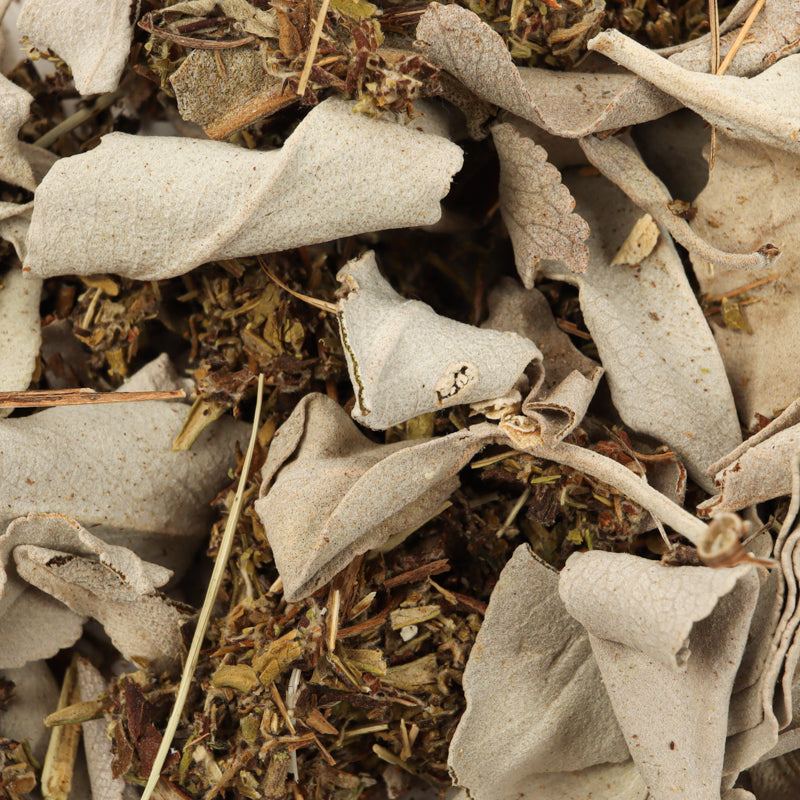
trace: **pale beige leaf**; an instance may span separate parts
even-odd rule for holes
[[[758,247],[766,241],[772,241],[783,253],[771,272],[778,280],[747,290],[746,296],[732,295],[732,301],[749,299],[750,303],[741,307],[741,311],[753,334],[725,327],[719,314],[710,319],[741,416],[747,426],[752,428],[758,421],[758,415],[772,418],[799,396],[795,366],[800,360],[800,212],[796,199],[800,190],[800,162],[797,156],[758,144],[742,142],[719,134],[716,161],[707,186],[694,202],[699,210],[692,228],[718,248],[745,252]],[[693,265],[702,291],[712,297],[718,297],[765,277],[763,272],[716,270],[702,259],[694,258]]]
[[[796,135],[800,125],[800,55],[789,56],[753,78],[703,74],[682,68],[615,30],[606,30],[590,41],[589,48],[606,55],[695,111],[724,134],[784,149],[795,154],[800,153],[800,138]]]
[[[17,574],[33,586],[59,600],[80,617],[93,617],[103,625],[113,644],[126,658],[142,666],[150,664],[156,672],[176,665],[181,643],[180,627],[193,616],[195,610],[170,600],[150,587],[143,587],[135,574],[130,578],[126,568],[132,563],[141,570],[141,564],[135,564],[136,556],[128,550],[122,563],[107,551],[99,553],[99,562],[74,553],[28,544],[18,544],[13,551]],[[17,528],[15,533],[20,536],[56,536],[54,529],[59,526],[64,529],[78,525],[65,516],[27,517],[24,531]],[[36,526],[39,530],[31,534],[29,526]],[[20,610],[18,620],[26,617]]]
[[[23,667],[10,669],[2,669],[2,676],[13,681],[15,686],[13,699],[0,716],[0,735],[18,741],[28,741],[35,757],[43,763],[51,731],[44,726],[44,717],[56,710],[59,698],[59,688],[53,676],[44,660],[38,660],[27,664]]]
[[[702,567],[667,567],[633,556],[595,551],[571,556],[560,578],[559,588],[567,610],[587,628],[604,683],[633,757],[654,800],[678,796],[706,800],[719,800],[722,779],[730,696],[745,644],[760,585],[753,566],[720,571]]]
[[[469,430],[430,440],[410,440],[378,446],[363,435],[342,408],[326,395],[306,394],[274,438],[262,474],[260,498],[255,502],[282,578],[285,595],[290,602],[307,596],[333,577],[357,555],[384,544],[391,536],[415,527],[428,520],[458,486],[457,473],[487,441]]]
[[[526,545],[519,546],[499,577],[463,677],[467,706],[450,746],[448,764],[457,784],[466,787],[474,800],[505,800],[518,797],[543,798],[558,794],[536,792],[540,781],[547,786],[553,777],[544,773],[574,773],[599,764],[626,762],[630,754],[619,729],[584,629],[568,614],[558,594],[558,573],[535,557]]]
[[[759,11],[751,28],[735,55],[725,74],[748,77],[758,74],[781,58],[796,52],[800,44],[800,14],[795,0],[770,0]],[[670,56],[670,60],[682,67],[699,72],[708,72],[710,61],[710,34],[658,51],[661,55]],[[754,4],[753,0],[740,0],[720,25],[720,58],[724,59],[738,34],[742,23]]]
[[[82,735],[92,794],[92,800],[123,800],[125,783],[123,778],[112,778],[112,765],[113,757],[111,740],[106,731],[106,722],[103,718],[82,723]],[[80,657],[77,660],[77,680],[81,701],[85,702],[93,700],[107,691],[107,682],[101,673],[86,658]]]
[[[663,231],[653,252],[635,269],[609,264],[641,213],[622,193],[600,176],[587,177],[571,174],[566,181],[576,199],[579,212],[589,223],[593,233],[589,239],[590,267],[581,275],[575,275],[556,265],[546,265],[544,273],[578,285],[584,320],[596,344],[616,408],[623,420],[634,430],[650,435],[673,448],[696,481],[710,489],[713,483],[706,472],[709,465],[741,442],[738,420],[723,364],[708,325],[684,272],[683,265],[667,233]]]
[[[26,390],[36,369],[41,337],[39,306],[42,284],[41,280],[27,277],[19,270],[12,267],[3,277],[0,289],[0,391],[19,391]],[[0,417],[7,416],[11,409],[0,409]]]
[[[558,328],[546,298],[536,289],[526,290],[511,279],[503,279],[489,295],[489,316],[482,327],[514,332],[536,343],[543,355],[541,375],[537,380],[534,375],[530,390],[521,407],[522,414],[536,421],[545,444],[553,444],[562,439],[580,423],[595,392],[604,371],[597,363],[582,354],[573,344],[569,336]]]
[[[89,13],[83,0],[25,0],[17,22],[20,33],[26,36],[40,49],[51,49],[67,63],[72,70],[76,89],[83,95],[114,91],[117,87],[128,58],[133,36],[133,25],[131,19],[131,0],[96,0]]]
[[[152,401],[141,403],[54,407],[25,417],[0,420],[0,470],[4,477],[3,501],[0,510],[0,524],[3,528],[14,518],[33,512],[58,512],[78,519],[104,541],[129,547],[146,560],[158,562],[182,573],[201,539],[207,535],[211,512],[209,503],[228,482],[227,470],[235,465],[235,441],[246,440],[248,425],[223,417],[201,435],[190,452],[173,452],[171,446],[190,408],[181,402]],[[141,370],[123,389],[162,388],[166,382],[168,360],[163,356]],[[170,389],[177,386],[173,373]]]
[[[60,160],[36,192],[25,267],[38,275],[110,272],[138,279],[158,279],[178,275],[208,261],[276,251],[374,230],[429,224],[440,219],[440,199],[448,192],[451,176],[461,168],[462,150],[447,139],[415,129],[423,123],[427,130],[444,131],[442,117],[433,106],[426,106],[426,119],[410,125],[353,113],[353,103],[329,97],[305,116],[281,150],[252,151],[226,143],[189,139],[108,134],[92,152]]]
[[[28,117],[30,105],[34,99],[29,93],[0,74],[0,180],[33,191],[48,169],[58,159],[55,155],[38,147],[19,141],[18,131]]]
[[[559,259],[573,272],[583,272],[588,265],[589,253],[584,241],[589,235],[589,227],[581,217],[573,212],[575,201],[561,181],[560,173],[548,160],[548,153],[533,141],[524,137],[511,123],[492,126],[491,131],[500,162],[500,209],[513,244],[518,271],[526,288],[532,288],[538,265],[542,259]]]
[[[558,136],[576,138],[601,130],[617,128],[657,118],[676,109],[679,103],[633,75],[607,70],[566,72],[536,68],[516,68],[503,39],[474,13],[460,6],[430,3],[416,28],[417,46],[429,59],[454,76],[479,97],[508,110]]]
[[[91,603],[81,603],[69,610],[32,587],[28,551],[57,552],[61,561],[74,561],[76,557],[90,557],[95,560],[84,562],[121,581],[123,577],[128,590],[141,601],[155,592],[155,588],[168,580],[171,572],[163,567],[143,561],[127,548],[108,544],[90,533],[71,518],[58,514],[31,514],[14,520],[0,538],[0,626],[4,633],[0,655],[0,666],[20,667],[28,661],[52,656],[60,649],[74,643],[80,635],[85,616],[95,615],[96,607]],[[58,599],[67,602],[58,593],[47,590]],[[24,558],[25,565],[21,570],[19,561]],[[140,617],[138,612],[132,615],[135,619]]]
[[[336,278],[344,284],[339,316],[342,340],[351,380],[356,396],[353,418],[373,429],[384,429],[426,413],[455,405],[474,403],[506,395],[515,385],[529,364],[541,361],[541,354],[534,343],[514,333],[482,329],[439,316],[425,303],[400,297],[380,274],[373,251],[369,251],[341,268]]]
[[[800,451],[800,424],[796,424],[747,449],[739,456],[716,474],[715,483],[719,492],[698,506],[698,512],[705,517],[725,511],[735,511],[777,497],[790,495],[792,487],[791,465],[794,458]]]
[[[646,211],[694,256],[703,259],[719,268],[736,269],[765,269],[770,267],[781,252],[773,246],[765,243],[754,252],[742,254],[725,252],[713,247],[693,230],[687,221],[671,211],[670,204],[673,199],[666,187],[647,167],[631,145],[616,137],[602,139],[593,136],[581,139],[580,144],[590,161],[610,180],[620,187],[635,204]],[[626,263],[639,263],[635,260]]]
[[[24,261],[26,253],[26,242],[33,211],[33,203],[19,204],[0,201],[0,238],[9,241],[14,247],[20,261]]]

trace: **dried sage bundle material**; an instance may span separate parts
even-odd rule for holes
[[[456,405],[474,403],[501,397],[509,393],[528,367],[540,363],[542,356],[535,344],[515,333],[479,328],[438,316],[428,304],[402,298],[380,274],[373,251],[369,251],[340,270],[337,279],[344,284],[339,309],[341,335],[351,379],[356,396],[353,418],[373,429],[385,429],[425,413]]]
[[[254,152],[228,143],[182,138],[108,134],[93,151],[59,160],[36,192],[23,267],[37,275],[113,273],[141,280],[178,276],[208,261],[274,252],[364,232],[434,223],[441,217],[440,200],[449,191],[450,180],[462,165],[462,150],[441,135],[446,130],[440,114],[431,106],[426,107],[426,119],[415,126],[353,113],[355,103],[331,97],[310,111],[279,150]]]

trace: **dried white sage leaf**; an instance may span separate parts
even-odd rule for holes
[[[93,544],[99,551],[99,561],[84,557],[80,553],[58,550],[31,544],[17,544],[13,551],[17,574],[31,585],[59,600],[81,618],[93,617],[101,623],[115,646],[125,658],[141,666],[150,665],[156,672],[174,666],[180,651],[180,626],[194,615],[194,610],[173,601],[155,591],[155,587],[168,579],[170,572],[163,569],[155,584],[152,575],[156,571],[150,568],[146,581],[142,581],[143,567],[155,567],[139,560],[131,551],[104,545],[96,539]],[[59,526],[63,531],[80,527],[75,521],[61,515],[37,516],[30,515],[6,537],[57,538]]]
[[[51,49],[71,67],[77,92],[84,95],[114,91],[117,87],[129,55],[133,34],[133,25],[131,19],[131,0],[97,0],[89,13],[81,0],[25,0],[17,22],[20,33],[28,37],[39,49]]]
[[[353,417],[372,429],[385,429],[425,413],[456,405],[474,403],[504,396],[512,389],[529,364],[541,361],[541,354],[534,343],[514,333],[482,329],[439,316],[425,303],[406,299],[399,295],[380,274],[373,251],[369,251],[362,256],[349,262],[339,272],[337,279],[344,284],[339,314],[341,335],[351,380],[356,396]]]
[[[790,495],[792,488],[791,464],[794,458],[800,451],[800,424],[796,424],[747,449],[739,456],[716,474],[715,479],[719,492],[698,506],[698,512],[705,517],[727,511],[736,511],[776,497]]]
[[[106,722],[102,718],[82,723],[82,735],[93,800],[123,800],[125,783],[124,778],[112,778],[112,768],[113,756],[110,737],[106,732]],[[107,689],[107,682],[100,672],[89,661],[82,657],[77,658],[77,681],[81,702],[88,702],[105,693]]]
[[[526,290],[511,279],[503,279],[489,295],[489,316],[482,327],[514,332],[536,343],[543,355],[541,375],[533,377],[531,389],[521,406],[522,415],[536,421],[542,440],[547,444],[553,444],[565,437],[581,422],[603,373],[602,367],[581,353],[573,344],[569,336],[558,328],[546,298],[536,289]]]
[[[647,167],[631,145],[616,137],[600,138],[592,136],[580,139],[580,144],[591,163],[620,188],[638,206],[646,211],[694,256],[701,258],[719,268],[736,269],[764,269],[770,267],[781,252],[773,245],[765,244],[752,253],[741,254],[724,252],[712,246],[694,231],[687,221],[671,211],[670,204],[673,199],[666,187]],[[627,263],[639,263],[635,260]]]
[[[748,34],[741,44],[725,74],[743,77],[749,77],[760,73],[779,59],[796,52],[800,44],[800,16],[795,0],[772,0],[760,8]],[[684,68],[699,72],[708,72],[711,54],[710,33],[700,38],[657,51],[663,56],[669,56],[672,62]],[[740,0],[720,24],[720,39],[719,44],[720,58],[724,59],[737,36],[741,26],[754,4],[751,0]]]
[[[0,471],[4,477],[4,491],[0,508],[0,526],[5,527],[12,519],[33,512],[58,512],[79,520],[105,541],[126,546],[146,560],[161,563],[180,573],[187,567],[200,540],[207,534],[211,515],[210,502],[227,481],[227,470],[235,465],[235,441],[246,441],[249,425],[223,417],[203,433],[190,451],[173,452],[171,444],[189,411],[188,405],[164,400],[139,403],[54,407],[25,417],[0,420]],[[143,368],[123,389],[163,387],[168,360],[164,357]]]
[[[482,99],[508,110],[558,136],[576,138],[601,130],[618,128],[657,118],[678,108],[679,104],[667,95],[629,73],[579,71],[563,72],[537,68],[516,68],[502,37],[472,12],[460,6],[431,3],[421,18],[416,32],[418,48],[432,61],[455,77]]]
[[[411,440],[378,446],[363,435],[339,404],[325,395],[306,394],[273,439],[263,471],[260,496],[254,505],[264,525],[283,582],[285,595],[290,602],[307,596],[333,577],[357,555],[382,545],[391,537],[426,522],[458,486],[457,473],[484,444],[486,440],[468,430],[429,440]]]
[[[524,137],[511,123],[492,126],[491,131],[500,162],[500,209],[513,244],[518,271],[526,288],[532,288],[537,267],[541,259],[559,259],[573,272],[583,272],[588,264],[589,253],[584,241],[589,236],[589,227],[581,217],[573,212],[575,202],[561,181],[560,173],[548,160],[548,153],[533,141]]]
[[[0,289],[0,391],[21,391],[27,389],[35,371],[41,342],[41,330],[39,308],[42,280],[28,278],[18,269],[12,267],[2,278],[2,285]],[[0,409],[0,417],[7,416],[12,409]]]
[[[744,648],[760,585],[753,566],[719,571],[704,567],[666,567],[631,555],[595,551],[571,556],[560,578],[559,589],[568,611],[588,629],[593,652],[632,755],[654,800],[680,796],[711,800],[720,797],[730,696]]]
[[[26,242],[33,211],[33,203],[19,204],[0,201],[0,239],[5,239],[13,244],[20,261],[24,261],[26,250]]]
[[[27,661],[52,656],[60,649],[74,643],[80,635],[85,617],[95,612],[101,601],[96,597],[72,611],[46,597],[49,602],[41,602],[43,595],[29,584],[32,573],[31,557],[56,551],[54,566],[62,562],[73,562],[76,557],[90,557],[97,560],[85,562],[101,568],[120,580],[124,579],[131,592],[140,599],[153,594],[156,586],[163,585],[172,573],[163,567],[143,561],[127,548],[108,544],[90,533],[71,518],[58,514],[29,514],[12,522],[0,539],[0,626],[3,632],[0,666],[22,667]],[[133,614],[135,625],[139,612]]]
[[[589,48],[607,56],[678,100],[728,135],[784,149],[795,154],[800,153],[800,140],[797,136],[800,121],[800,55],[789,56],[752,78],[741,78],[725,75],[707,75],[682,68],[615,30],[606,30],[589,41]]]
[[[544,265],[544,273],[578,285],[584,320],[597,346],[617,411],[630,427],[669,445],[686,465],[691,476],[709,490],[713,485],[706,468],[741,441],[738,419],[722,361],[706,321],[685,274],[680,259],[667,233],[663,232],[651,254],[634,268],[609,264],[641,213],[625,196],[600,176],[587,177],[571,174],[566,181],[578,203],[578,209],[593,231],[588,241],[591,256],[589,269],[579,276],[556,265]]]
[[[778,279],[752,288],[743,295],[736,291],[765,277],[763,272],[716,269],[701,258],[693,258],[693,265],[702,291],[712,299],[733,292],[730,301],[748,300],[739,310],[752,333],[727,327],[718,314],[710,319],[740,413],[747,427],[754,427],[759,415],[771,418],[796,399],[800,391],[795,365],[800,359],[800,215],[796,198],[800,189],[800,163],[797,156],[777,149],[718,135],[716,162],[707,186],[695,201],[698,211],[692,228],[718,248],[745,252],[758,247],[765,241],[772,241],[784,252],[771,271]]]
[[[36,660],[18,668],[2,668],[2,676],[14,682],[15,686],[13,699],[0,716],[0,735],[18,741],[28,741],[34,755],[41,764],[44,760],[51,731],[45,727],[43,719],[57,709],[59,697],[59,688],[49,668],[44,660]]]
[[[610,764],[629,761],[630,756],[602,682],[585,630],[568,614],[558,594],[558,573],[538,559],[526,545],[521,545],[507,563],[492,594],[485,618],[468,661],[463,681],[467,707],[450,745],[448,765],[457,784],[466,787],[474,800],[504,800],[521,797],[539,798],[555,796],[549,791],[537,793],[553,779],[547,773],[578,772],[602,763],[602,775]]]
[[[452,175],[462,166],[461,148],[440,136],[420,132],[413,126],[353,113],[354,103],[330,97],[310,111],[279,151],[252,151],[230,144],[181,138],[109,134],[89,153],[61,159],[36,192],[25,267],[36,275],[114,273],[137,279],[158,279],[176,276],[208,261],[287,249],[369,231],[428,224],[440,219],[440,199],[447,193]],[[436,129],[439,113],[431,105],[425,106],[428,129]],[[369,176],[369,180],[354,180],[354,176]]]
[[[33,99],[29,93],[0,74],[0,180],[33,191],[44,176],[51,165],[57,160],[57,156],[41,148],[19,141],[18,131],[29,116],[29,109]]]

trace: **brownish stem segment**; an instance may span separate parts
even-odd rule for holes
[[[213,139],[218,140],[225,139],[237,131],[298,101],[298,97],[289,89],[274,86],[252,97],[242,105],[238,106],[212,122],[204,129],[206,134]]]
[[[8,392],[0,392],[0,408],[16,407],[43,407],[144,401],[155,400],[184,399],[186,393],[182,390],[127,392],[96,392],[90,389],[67,389],[65,390],[39,390]]]

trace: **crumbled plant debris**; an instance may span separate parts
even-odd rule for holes
[[[0,737],[0,793],[9,800],[19,800],[30,795],[37,788],[37,771],[38,765],[30,752],[24,743],[17,742],[4,737]]]

